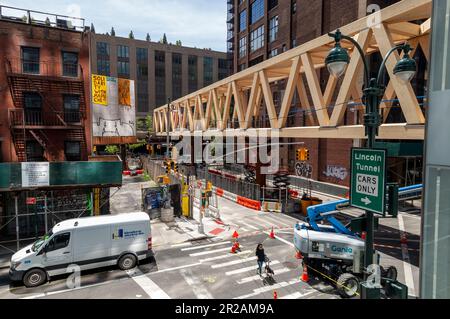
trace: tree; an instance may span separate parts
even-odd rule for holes
[[[164,33],[162,41],[163,44],[168,44],[167,37],[165,33]]]
[[[105,151],[109,154],[114,155],[119,153],[120,151],[119,147],[116,145],[108,145],[105,147]]]
[[[129,34],[129,38],[132,39],[134,39],[134,35],[132,29]]]
[[[150,35],[148,32],[146,36],[146,41],[150,42],[151,40]]]
[[[153,122],[152,115],[147,115],[145,120],[146,124],[146,125],[148,132],[152,132],[153,128]]]
[[[182,44],[181,40],[177,40],[176,43],[177,46],[182,46]]]
[[[111,36],[115,36],[115,31],[113,26],[111,29]]]
[[[94,33],[95,33],[95,28],[92,22],[91,25],[91,32]]]

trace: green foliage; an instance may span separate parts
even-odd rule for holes
[[[129,34],[129,38],[132,39],[134,39],[134,35],[132,29]]]
[[[140,142],[142,143],[130,144],[128,146],[129,150],[135,150],[146,145],[146,143],[144,142]]]
[[[146,127],[147,125],[148,132],[152,132],[153,128],[153,120],[152,115],[147,115],[145,119]]]
[[[115,31],[113,26],[111,29],[111,36],[115,36]]]
[[[108,154],[115,155],[119,153],[120,151],[119,147],[116,145],[107,145],[105,148],[105,150]]]

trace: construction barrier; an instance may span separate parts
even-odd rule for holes
[[[278,202],[270,202],[264,201],[261,206],[261,210],[265,212],[272,212],[281,213],[282,209],[282,204]]]
[[[238,196],[237,199],[237,203],[248,208],[254,209],[257,210],[261,210],[261,203],[258,201],[248,199],[244,197]]]

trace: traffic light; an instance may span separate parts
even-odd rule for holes
[[[178,173],[178,164],[175,162],[173,162],[173,169],[175,173]]]
[[[296,157],[297,161],[304,161],[309,160],[309,150],[308,150],[304,148],[301,148],[296,150]]]
[[[164,163],[165,167],[166,174],[169,174],[171,170],[171,165],[170,161],[167,161]]]
[[[301,160],[302,156],[302,149],[297,149],[296,152],[296,159],[297,161],[301,161],[302,159]]]

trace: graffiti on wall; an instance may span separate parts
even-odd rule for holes
[[[326,177],[335,178],[343,181],[344,180],[345,180],[348,175],[348,172],[346,168],[344,167],[339,166],[335,165],[328,165],[326,171],[323,172],[323,173]]]

